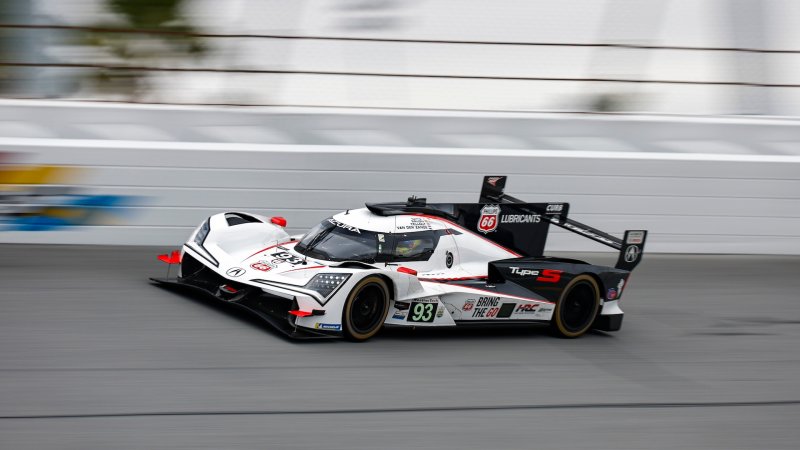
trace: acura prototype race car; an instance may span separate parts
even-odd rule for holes
[[[280,217],[269,218],[242,212],[225,212],[208,217],[192,234],[181,250],[158,258],[170,264],[180,264],[177,277],[153,278],[155,283],[192,288],[255,313],[291,337],[345,337],[359,342],[371,338],[384,326],[427,327],[449,327],[479,324],[547,324],[560,337],[575,338],[590,330],[619,331],[624,316],[619,304],[631,271],[641,261],[647,230],[628,230],[621,239],[568,218],[569,203],[526,203],[504,193],[506,176],[486,176],[478,203],[430,203],[412,196],[407,202],[366,204],[366,208],[349,210],[329,217],[301,236],[291,236],[285,231],[286,221]],[[558,226],[620,251],[616,267],[605,267],[573,259],[542,256],[550,225]]]

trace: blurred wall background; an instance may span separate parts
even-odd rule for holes
[[[587,2],[582,0],[469,2],[455,0],[65,0],[3,0],[0,71],[4,96],[22,98],[60,98],[175,103],[415,108],[535,111],[614,111],[683,114],[734,114],[799,115],[800,107],[800,2],[789,0],[608,0]]]
[[[637,226],[651,230],[648,249],[655,252],[800,254],[800,130],[797,117],[800,113],[800,2],[788,0],[602,0],[594,1],[325,0],[1,0],[0,5],[0,169],[0,242],[67,243],[178,244],[207,215],[231,209],[286,216],[291,232],[301,232],[335,211],[362,206],[364,201],[399,201],[411,194],[426,195],[432,201],[474,201],[481,176],[489,172],[510,175],[509,192],[531,201],[570,201],[575,218],[615,234]],[[548,250],[603,250],[589,241],[553,232]]]

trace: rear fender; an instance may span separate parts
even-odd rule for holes
[[[604,299],[618,299],[630,272],[610,267],[590,264],[582,261],[563,258],[546,258],[524,257],[490,262],[488,269],[488,284],[514,283],[552,302],[557,302],[566,286],[577,276],[583,274],[588,274],[596,280],[601,291],[599,296]]]

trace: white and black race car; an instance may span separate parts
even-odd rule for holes
[[[647,232],[643,230],[627,230],[623,240],[568,218],[569,203],[525,203],[504,193],[505,176],[486,176],[478,203],[430,203],[414,197],[403,203],[366,204],[366,208],[348,210],[322,221],[303,236],[290,236],[284,231],[285,219],[238,212],[219,213],[207,219],[195,230],[180,252],[159,256],[164,262],[181,264],[177,278],[152,278],[159,284],[194,288],[221,300],[250,310],[292,337],[344,337],[359,341],[371,338],[384,326],[427,327],[449,327],[476,324],[549,324],[557,335],[574,339],[592,328],[607,331],[620,330],[623,316],[619,303],[631,271],[640,262]],[[558,226],[620,251],[616,267],[604,267],[577,260],[542,256],[550,225]]]

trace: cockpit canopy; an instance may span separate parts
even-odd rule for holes
[[[309,231],[293,249],[299,253],[309,257],[327,261],[356,261],[370,263],[381,262],[426,261],[432,256],[441,236],[447,234],[447,230],[435,230],[431,229],[415,231],[381,232],[367,230],[348,225],[331,217],[324,220]]]

